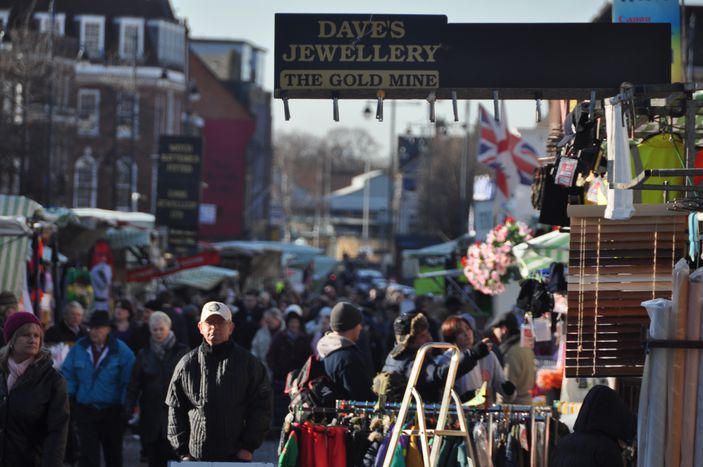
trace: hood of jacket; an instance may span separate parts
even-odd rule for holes
[[[603,434],[615,440],[631,441],[635,437],[637,428],[636,418],[627,407],[616,391],[607,386],[597,385],[592,388],[585,397],[574,426],[574,432]]]
[[[317,349],[321,359],[326,357],[326,356],[339,349],[356,345],[354,341],[333,332],[329,332],[318,340]]]

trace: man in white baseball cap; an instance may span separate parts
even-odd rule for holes
[[[169,407],[168,432],[169,441],[181,460],[193,460],[215,462],[251,461],[253,451],[261,445],[268,431],[272,413],[272,391],[267,371],[261,362],[248,351],[234,342],[231,337],[235,327],[229,307],[225,303],[211,301],[203,306],[198,328],[203,337],[203,343],[183,357],[176,368],[170,384],[166,402]],[[226,423],[228,430],[220,430]]]

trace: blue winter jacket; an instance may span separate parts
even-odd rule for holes
[[[135,357],[129,347],[119,339],[111,335],[108,340],[108,350],[106,355],[96,368],[94,366],[89,351],[91,342],[88,336],[79,339],[69,352],[62,366],[62,372],[66,380],[69,395],[75,397],[78,403],[100,409],[118,405],[124,405]]]

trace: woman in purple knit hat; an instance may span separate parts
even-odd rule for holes
[[[3,329],[3,337],[7,343],[0,351],[0,467],[25,466],[59,467],[63,465],[69,417],[69,405],[65,379],[54,369],[50,353],[43,348],[43,331],[40,322],[33,313],[19,312],[8,317]]]

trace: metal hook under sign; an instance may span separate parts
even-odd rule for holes
[[[289,106],[288,97],[284,96],[282,99],[284,107],[284,115],[285,121],[289,121],[291,117],[290,112]]]
[[[458,109],[457,94],[456,90],[451,92],[452,98],[452,106],[454,118],[454,121],[457,122],[459,121],[458,114]]]
[[[542,121],[541,97],[537,97],[536,96],[535,100],[536,106],[536,122],[539,123]]]
[[[339,122],[339,112],[338,97],[334,96],[336,97],[333,97],[333,118],[335,122]]]
[[[590,98],[588,111],[589,115],[589,120],[595,120],[596,97],[596,91],[591,89],[590,94]]]
[[[430,93],[427,98],[427,100],[429,104],[429,118],[430,122],[435,122],[435,107],[436,97],[434,92],[430,92]]]
[[[499,123],[500,122],[499,103],[499,94],[498,90],[493,90],[493,94],[494,114],[494,120]]]
[[[380,122],[384,121],[383,120],[383,99],[385,96],[385,92],[383,91],[378,91],[377,94],[377,100],[376,119]]]

